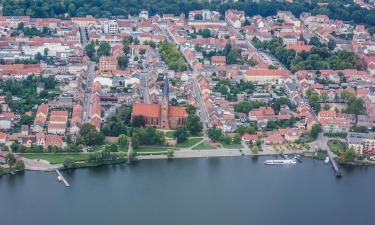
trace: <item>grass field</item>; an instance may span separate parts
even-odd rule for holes
[[[79,153],[60,154],[50,154],[36,153],[34,154],[28,154],[22,155],[26,158],[33,159],[40,159],[49,161],[52,164],[59,164],[63,163],[64,159],[69,156],[69,157],[73,158],[74,161],[84,161],[88,160],[89,154]]]
[[[113,143],[116,143],[117,145],[118,147],[118,151],[123,152],[127,152],[128,150],[128,145],[126,146],[122,146],[118,145],[116,142],[104,141],[103,144],[99,145],[95,145],[93,148],[93,151],[98,151],[102,150],[102,149],[105,145],[109,145]]]
[[[230,149],[234,149],[243,148],[242,144],[226,144],[221,142],[221,144],[222,144],[224,148]]]
[[[337,155],[340,155],[340,152],[345,151],[347,147],[346,144],[338,140],[329,140],[327,143],[328,146],[331,151]]]
[[[203,140],[203,138],[189,138],[188,140],[182,143],[176,144],[175,147],[180,148],[188,148]]]
[[[166,137],[170,138],[174,138],[174,131],[167,131],[165,134]]]
[[[205,144],[206,143],[200,143],[200,144],[196,146],[193,148],[191,149],[194,150],[206,150],[215,149],[215,148]]]
[[[172,150],[176,150],[172,147],[163,147],[147,146],[143,146],[139,147],[135,149],[134,150],[134,151],[139,152],[162,152],[167,151],[171,149]]]

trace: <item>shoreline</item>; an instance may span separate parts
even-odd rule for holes
[[[148,160],[175,159],[203,158],[229,157],[252,156],[258,157],[259,156],[271,156],[280,155],[281,152],[260,152],[257,154],[253,154],[250,152],[236,149],[218,150],[210,149],[212,150],[181,150],[175,151],[174,156],[169,158],[166,154],[159,154],[141,155],[137,156],[137,161]],[[99,163],[85,161],[81,162],[76,162],[75,166],[71,168],[67,168],[60,164],[52,164],[45,160],[36,160],[24,158],[22,159],[26,162],[42,163],[37,166],[30,166],[30,163],[25,163],[25,170],[30,171],[37,171],[52,172],[56,169],[63,170],[86,168],[127,163],[128,159],[127,158],[104,162],[97,162]],[[375,162],[367,161],[354,161],[340,166],[348,165],[353,166],[375,166]],[[313,155],[313,153],[304,151],[299,152],[293,151],[288,152],[282,152],[288,155],[293,154],[298,154],[304,157],[322,160]],[[0,174],[0,176],[4,175],[11,174],[9,171],[8,173]]]

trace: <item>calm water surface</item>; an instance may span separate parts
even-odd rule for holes
[[[214,158],[142,161],[136,165],[120,165],[78,170],[63,173],[72,186],[68,189],[58,182],[55,173],[29,172],[16,176],[7,176],[0,178],[0,225],[61,225],[65,224],[76,225],[115,225],[119,224],[134,225],[288,225],[315,225],[319,224],[340,225],[375,225],[374,213],[375,203],[375,168],[357,168],[343,171],[343,179],[335,179],[331,168],[320,161],[305,158],[302,164],[291,166],[266,166],[262,163],[267,157],[260,158],[256,161],[247,157],[235,157],[233,158]]]

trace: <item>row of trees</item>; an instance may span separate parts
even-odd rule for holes
[[[111,52],[111,48],[108,42],[97,42],[91,41],[85,48],[86,53],[89,58],[93,61],[98,61],[101,56],[109,56]]]
[[[150,127],[145,128],[141,127],[139,128],[134,128],[132,131],[132,139],[131,137],[133,147],[137,148],[141,145],[160,145],[164,144],[165,134],[161,131],[159,131],[154,128]]]
[[[225,2],[218,0],[211,1],[189,0],[137,0],[70,0],[61,1],[45,0],[5,0],[3,3],[3,11],[4,15],[27,15],[33,17],[54,17],[63,18],[77,16],[82,16],[91,15],[97,17],[124,16],[138,14],[140,10],[147,9],[152,16],[157,13],[161,14],[166,13],[173,13],[178,14],[183,13],[187,16],[189,11],[199,9],[206,9],[217,10],[224,14],[227,9],[235,9],[244,10],[248,16],[255,15],[269,16],[275,14],[279,10],[290,10],[297,15],[304,11],[309,11],[311,5],[302,1],[294,1],[294,4],[287,4],[280,2],[263,2],[255,3],[251,1]]]
[[[165,42],[160,43],[159,46],[159,51],[164,61],[168,66],[169,69],[177,71],[185,71],[189,68],[188,67],[184,60],[182,53],[178,50],[175,44],[164,41]]]
[[[44,27],[40,30],[35,27],[26,27],[25,28],[24,23],[19,23],[16,30],[12,34],[12,36],[18,36],[22,33],[24,36],[31,37],[37,36],[42,37],[44,37],[52,35],[55,32],[47,27]]]
[[[190,10],[205,9],[218,10],[223,16],[227,9],[233,9],[244,10],[247,16],[261,15],[262,16],[271,16],[276,14],[278,10],[287,11],[291,11],[297,18],[303,12],[312,12],[312,14],[324,14],[333,19],[340,19],[346,21],[351,21],[354,23],[361,23],[369,27],[375,26],[375,10],[362,8],[350,0],[329,0],[327,6],[318,5],[318,1],[313,1],[295,0],[291,4],[281,1],[261,1],[257,2],[251,1],[237,1],[233,2],[216,0],[211,1],[191,0],[120,0],[67,0],[63,1],[45,0],[5,0],[3,3],[3,14],[6,16],[16,16],[27,15],[33,17],[50,17],[67,18],[75,16],[82,16],[91,15],[97,17],[126,16],[138,14],[140,10],[147,9],[151,15],[157,14],[170,13],[178,14],[183,13],[187,15]]]
[[[343,50],[333,52],[334,46],[336,45],[332,41],[327,44],[320,43],[318,39],[315,37],[310,40],[309,44],[314,46],[310,52],[303,51],[297,54],[294,50],[285,49],[282,38],[274,38],[270,41],[265,41],[261,42],[259,39],[255,38],[253,39],[253,43],[256,48],[263,49],[268,51],[272,54],[282,63],[289,69],[293,72],[300,70],[312,70],[331,69],[335,70],[352,69],[359,69],[363,68],[363,65],[355,53]]]

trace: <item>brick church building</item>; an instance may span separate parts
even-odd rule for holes
[[[184,107],[169,106],[169,83],[168,78],[165,78],[163,92],[163,96],[161,104],[157,104],[139,103],[133,104],[131,118],[132,122],[134,117],[139,116],[143,116],[145,120],[145,126],[158,128],[161,129],[175,129],[178,127],[186,125],[187,121],[188,114]]]

